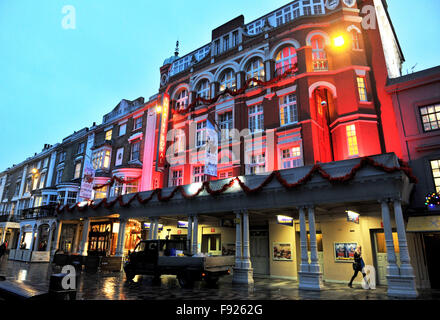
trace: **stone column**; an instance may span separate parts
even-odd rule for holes
[[[88,238],[90,225],[90,219],[88,218],[87,217],[84,221],[82,237],[81,245],[80,254],[84,256],[87,255]]]
[[[193,217],[194,221],[193,231],[192,248],[192,252],[193,254],[197,254],[199,252],[198,249],[198,216],[196,215]]]
[[[36,234],[37,236],[37,231],[38,229],[36,225],[35,225],[33,229],[33,231],[31,241],[30,251],[34,251],[35,242]]]
[[[119,224],[120,222],[118,233],[117,246],[115,254],[115,256],[120,257],[121,257],[124,255],[125,235],[126,224],[126,220],[122,219],[120,219]]]
[[[311,256],[310,271],[313,272],[320,272],[320,267],[318,259],[317,248],[316,233],[315,220],[315,216],[314,207],[309,207],[308,210],[309,227],[310,239],[310,246]]]
[[[235,263],[235,268],[241,268],[242,266],[242,237],[241,233],[242,217],[240,212],[236,212],[236,246],[235,250],[236,254],[235,253],[236,258]]]
[[[250,251],[249,236],[249,220],[248,211],[244,210],[242,214],[243,220],[243,251],[242,268],[245,269],[251,269]]]
[[[153,222],[154,221],[150,220],[150,227],[149,225],[147,240],[152,240],[153,223]]]
[[[79,252],[80,248],[79,247],[80,239],[79,241],[80,231],[80,223],[79,223],[76,225],[75,236],[74,240],[75,238],[73,249],[74,252]]]
[[[307,245],[307,233],[305,215],[305,207],[300,207],[299,210],[300,232],[300,240],[301,256],[300,271],[304,272],[308,272],[309,270],[308,254]]]
[[[52,225],[49,230],[50,230],[49,232],[47,245],[46,247],[46,251],[51,251],[52,240],[54,229]]]
[[[6,232],[7,231],[6,226],[1,230],[3,230],[2,232],[1,241],[0,239],[0,244],[3,244],[5,242]]]
[[[191,253],[192,252],[191,248],[192,249],[192,216],[188,216],[188,220],[187,237],[187,251]]]
[[[62,223],[63,222],[59,221],[57,223],[55,234],[55,241],[54,239],[55,246],[54,250],[50,250],[53,251],[51,254],[55,254],[53,253],[58,249],[59,245],[60,235],[61,235]],[[52,245],[53,247],[53,244]]]
[[[20,248],[21,242],[22,244],[23,229],[24,228],[20,228],[20,232],[17,244],[17,248],[15,249],[19,250]]]
[[[399,274],[398,267],[396,263],[396,258],[393,240],[392,233],[390,218],[390,214],[387,200],[381,201],[382,217],[387,252],[387,276],[394,276]]]
[[[154,238],[152,239],[157,240],[158,238],[158,234],[159,224],[159,220],[157,217],[155,220],[155,224],[153,236]]]

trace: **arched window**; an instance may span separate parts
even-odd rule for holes
[[[210,97],[210,87],[209,82],[207,79],[203,79],[198,83],[196,91],[197,91],[197,96],[205,99],[209,99]]]
[[[228,69],[223,72],[221,77],[220,80],[220,91],[222,91],[226,89],[226,88],[233,89],[237,86],[236,85],[235,73],[232,69]]]
[[[295,48],[292,46],[287,46],[280,50],[276,56],[276,72],[275,76],[278,76],[282,74],[294,66],[297,62],[297,54]]]
[[[246,69],[246,80],[253,78],[259,79],[260,80],[264,80],[265,73],[264,68],[263,60],[262,59],[257,57],[248,62]],[[249,84],[252,86],[255,86],[256,84],[257,83],[253,82]]]
[[[177,97],[176,102],[176,109],[185,109],[188,104],[188,91],[184,89],[185,90],[180,91]]]
[[[328,70],[327,56],[324,48],[325,46],[325,41],[323,37],[319,35],[316,35],[311,38],[312,49],[313,70],[318,71]]]
[[[361,49],[360,45],[360,41],[359,34],[357,30],[353,29],[351,32],[352,42],[352,48],[353,50],[357,50]]]

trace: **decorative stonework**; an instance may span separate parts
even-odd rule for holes
[[[348,7],[353,7],[356,2],[355,0],[343,0],[343,3]]]
[[[339,0],[326,0],[325,5],[326,8],[330,10],[332,10],[336,9],[336,6],[337,8],[339,4]]]

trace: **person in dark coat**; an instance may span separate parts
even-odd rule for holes
[[[354,254],[354,260],[353,265],[354,273],[348,285],[351,289],[353,280],[357,277],[357,276],[360,271],[365,279],[366,275],[362,270],[363,270],[362,261],[361,250],[361,246],[358,246]]]
[[[6,245],[4,242],[1,246],[0,244],[0,258],[3,256],[6,250]]]

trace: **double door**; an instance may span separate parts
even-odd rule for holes
[[[380,230],[373,233],[375,252],[375,264],[377,279],[379,285],[387,285],[387,280],[386,278],[388,262],[387,261],[387,251],[384,232]],[[392,233],[397,265],[400,267],[400,252],[399,248],[397,232]]]

